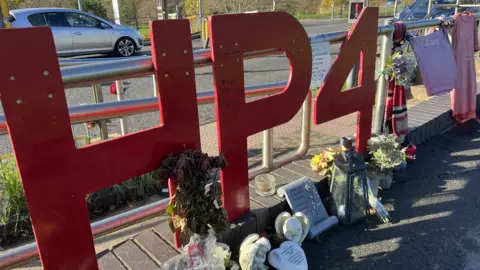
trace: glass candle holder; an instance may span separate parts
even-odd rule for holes
[[[271,196],[275,193],[275,189],[276,185],[275,182],[275,178],[273,175],[267,174],[260,174],[254,178],[254,183],[255,189],[257,194],[261,196]]]

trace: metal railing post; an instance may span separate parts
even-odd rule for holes
[[[357,61],[354,65],[348,76],[346,81],[346,85],[347,89],[353,88],[354,87],[358,85],[358,79],[359,61],[361,59],[357,59]]]
[[[394,18],[397,12],[398,4],[398,0],[395,0],[394,5],[393,14]]]
[[[424,19],[429,19],[430,16],[432,12],[432,4],[433,0],[428,0],[427,13],[426,18]]]
[[[297,152],[297,155],[303,156],[307,153],[310,145],[311,122],[312,108],[311,110],[312,104],[312,93],[313,92],[309,91],[305,100],[302,107],[301,139],[301,143],[299,148]]]
[[[158,93],[157,95],[157,91],[156,80],[155,75],[152,75],[153,83],[153,96],[156,97],[157,97]]]
[[[123,82],[122,80],[118,80],[114,83],[116,84],[117,94],[117,100],[120,101],[123,99],[124,93],[124,89]],[[127,120],[125,116],[124,116],[120,118],[120,123],[121,135],[124,135],[128,133],[128,127]]]
[[[96,103],[100,103],[104,102],[102,90],[100,84],[95,84],[91,87],[93,88],[94,102]],[[107,140],[108,138],[108,129],[107,125],[106,120],[101,120],[99,121],[100,129],[100,136],[101,140]]]
[[[457,14],[458,12],[458,10],[460,2],[461,1],[457,0],[456,2],[455,11],[454,9],[454,14]]]
[[[273,129],[268,129],[263,131],[263,135],[262,156],[262,166],[265,168],[272,169],[273,167]]]
[[[385,102],[388,82],[388,78],[381,76],[378,81],[375,106],[374,127],[374,133],[379,135],[382,131],[383,121],[385,106]],[[391,53],[393,38],[393,32],[383,34],[382,42],[380,58],[380,64],[379,69],[384,70],[388,59]],[[389,25],[394,21],[391,19],[385,21],[385,25]]]

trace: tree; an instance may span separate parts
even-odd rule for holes
[[[212,0],[210,3],[210,10],[215,13],[242,13],[246,11],[248,11],[255,10],[255,6],[256,8],[258,2],[255,0]]]
[[[9,9],[28,8],[50,7],[76,8],[77,6],[77,0],[7,0],[9,8]]]
[[[331,8],[332,6],[332,4],[338,7],[339,5],[341,9],[340,11],[340,15],[343,15],[343,11],[344,11],[346,5],[348,5],[349,1],[350,0],[326,0],[322,1],[322,8]]]
[[[9,0],[8,2],[7,0],[8,7],[10,10],[15,9],[26,7],[36,8],[41,6],[41,1],[39,0]]]
[[[83,10],[85,10],[85,11],[93,14],[103,18],[107,18],[108,17],[106,8],[103,5],[100,1],[101,0],[84,0],[83,3]]]
[[[136,28],[139,29],[139,22],[138,18],[140,8],[144,1],[145,0],[125,0],[121,6],[121,16],[123,20],[129,22],[126,24],[131,24],[134,20]]]
[[[186,16],[194,16],[199,14],[199,1],[197,0],[185,0],[184,6],[183,8]]]

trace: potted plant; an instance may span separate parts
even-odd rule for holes
[[[405,154],[401,149],[401,144],[404,138],[402,137],[397,138],[392,134],[384,134],[386,135],[381,135],[371,138],[368,142],[369,148],[369,152],[371,156],[371,160],[369,164],[368,176],[373,183],[371,184],[375,186],[375,182],[383,189],[390,189],[393,179],[393,170],[397,168],[405,159]]]
[[[181,232],[180,239],[183,245],[188,244],[193,233],[203,236],[207,235],[210,227],[217,233],[228,230],[229,226],[226,210],[222,206],[222,198],[221,185],[217,180],[218,170],[227,166],[227,162],[224,156],[210,157],[199,150],[187,150],[179,156],[170,156],[165,159],[160,170],[160,179],[165,180],[172,179],[177,184],[176,194],[166,209],[166,213],[170,216],[169,221],[170,229],[174,232],[179,228]]]
[[[346,150],[345,146],[341,146],[337,148],[328,147],[318,155],[314,155],[311,161],[311,167],[314,172],[319,172],[320,174],[328,177],[328,185],[331,186],[331,181],[333,170],[333,164],[337,156],[342,152]]]

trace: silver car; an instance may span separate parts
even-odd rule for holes
[[[25,9],[11,10],[9,20],[14,28],[38,26],[49,26],[52,30],[58,56],[66,56],[90,54],[101,53],[114,53],[124,57],[132,56],[137,51],[141,50],[144,44],[141,34],[136,30],[132,28],[115,24],[99,17],[85,12],[73,9],[55,8],[33,8]]]

